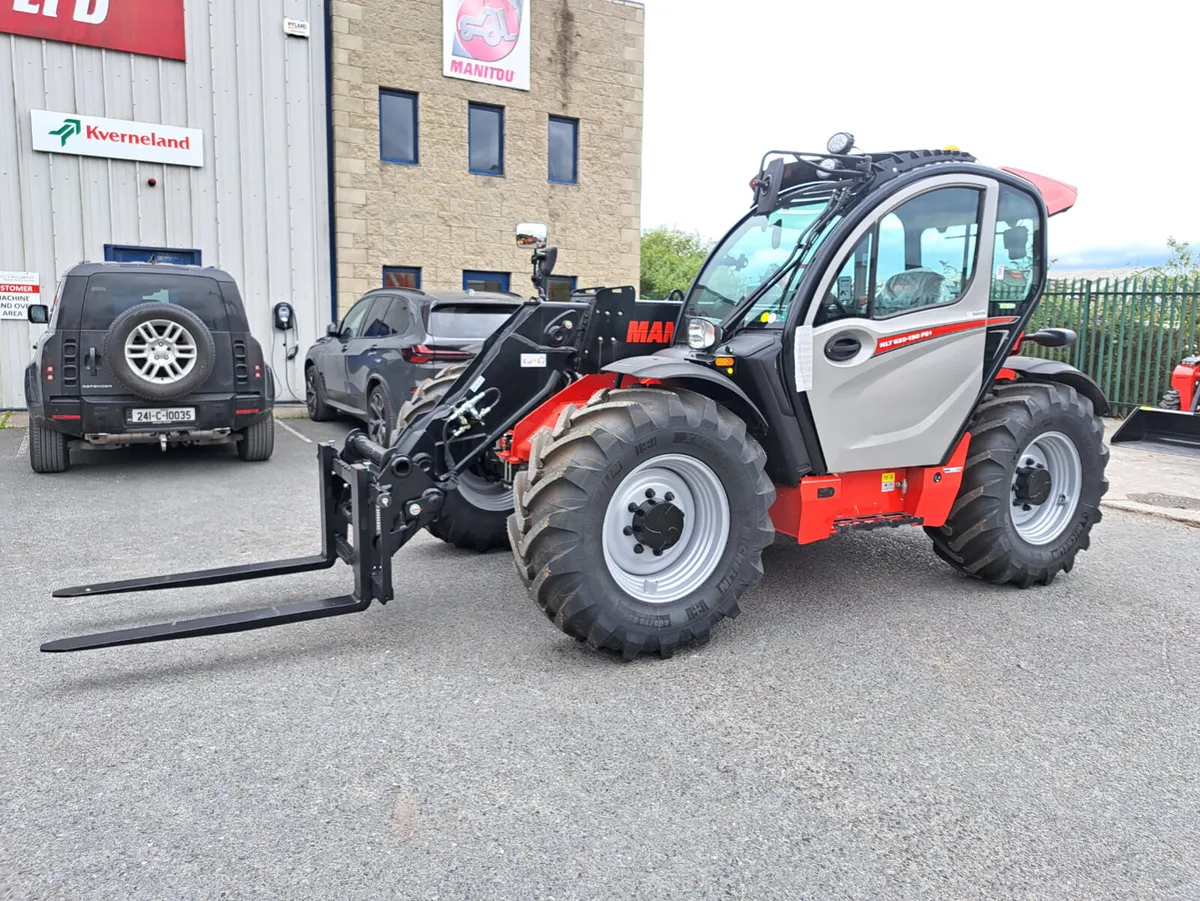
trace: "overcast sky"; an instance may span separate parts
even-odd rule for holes
[[[1071,183],[1080,191],[1076,207],[1050,221],[1050,251],[1058,267],[1095,268],[1161,263],[1168,235],[1200,245],[1200,45],[1200,7],[1190,0],[1108,3],[1067,0],[963,0],[950,4],[863,0],[646,0],[646,33],[643,228],[669,224],[716,239],[749,207],[749,183],[766,149],[822,150],[830,133],[850,130],[863,150],[958,146],[990,165],[1019,167]]]

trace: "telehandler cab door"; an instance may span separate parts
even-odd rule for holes
[[[959,173],[926,178],[887,197],[855,228],[834,255],[794,336],[795,390],[806,394],[828,471],[841,472],[939,464],[971,412],[982,383],[999,185],[986,177]]]

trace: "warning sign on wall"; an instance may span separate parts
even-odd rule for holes
[[[42,302],[40,294],[40,279],[38,273],[24,272],[0,272],[0,319],[18,319],[23,321],[27,319],[27,310],[30,305]]]

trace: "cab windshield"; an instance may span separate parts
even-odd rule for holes
[[[776,210],[768,215],[753,214],[738,225],[709,256],[688,298],[687,314],[723,322],[739,303],[758,290],[783,266],[797,262],[793,252],[828,204],[828,196],[824,195]],[[757,299],[744,320],[749,323],[771,324],[782,320],[799,279],[794,276],[783,278]],[[836,219],[824,226],[822,236],[806,235],[816,239],[804,257],[811,257],[811,251],[835,223]]]

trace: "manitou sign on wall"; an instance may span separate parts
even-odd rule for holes
[[[445,76],[529,91],[530,83],[530,0],[443,0],[443,39],[444,43],[443,72]]]
[[[184,18],[184,0],[0,0],[0,32],[178,60],[186,60],[186,42]]]

